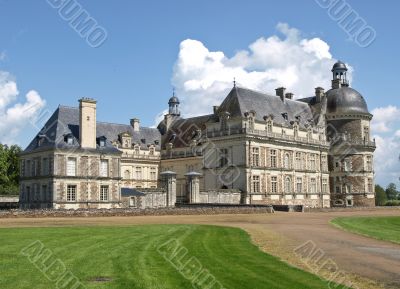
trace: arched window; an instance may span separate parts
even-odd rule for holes
[[[124,179],[130,179],[130,171],[129,170],[125,170],[124,175]]]
[[[291,191],[291,179],[288,175],[285,179],[285,193],[291,193],[292,189]]]
[[[289,153],[286,153],[284,156],[284,168],[289,169],[290,167],[290,158]]]

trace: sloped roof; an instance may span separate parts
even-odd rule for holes
[[[273,116],[274,123],[286,125],[292,121],[297,121],[296,117],[299,116],[299,123],[300,127],[305,127],[313,119],[313,115],[310,106],[306,103],[295,100],[286,99],[282,101],[279,96],[271,95],[248,89],[235,86],[231,91],[219,107],[218,112],[228,111],[232,117],[239,116],[244,117],[246,112],[254,111],[256,113],[255,118],[259,121],[264,121],[264,116]],[[287,113],[288,121],[283,117],[283,113]]]
[[[67,149],[79,149],[79,108],[63,106],[59,106],[40,131],[31,142],[24,151],[24,153],[52,148]],[[119,133],[128,132],[132,135],[132,143],[140,143],[141,147],[144,148],[149,144],[154,144],[155,140],[160,144],[160,134],[157,129],[151,128],[141,127],[139,132],[133,131],[132,125],[117,124],[97,122],[96,135],[97,138],[104,136],[106,139],[106,147],[101,147],[97,146],[97,150],[102,151],[105,153],[121,153],[118,149],[113,146],[111,142],[118,139]],[[74,144],[70,145],[66,144],[65,137],[70,134],[74,139]],[[38,148],[38,139],[40,135],[43,140],[42,144]],[[161,148],[159,144],[155,145],[156,149]]]

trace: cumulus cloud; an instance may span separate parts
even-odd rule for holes
[[[399,160],[400,152],[400,134],[394,134],[396,135],[386,137],[378,135],[374,135],[376,142],[377,148],[374,155],[374,167],[376,174],[376,182],[384,186],[391,182],[397,183],[399,181],[400,173],[400,164]]]
[[[392,105],[388,105],[390,106],[376,108],[372,110],[372,114],[374,115],[373,120],[371,125],[374,132],[379,133],[392,131],[390,127],[398,118],[399,113],[400,115],[400,109],[397,107]]]
[[[7,72],[0,71],[0,142],[3,143],[12,144],[18,142],[18,137],[21,131],[26,127],[30,125],[34,128],[34,125],[40,112],[45,105],[45,100],[34,90],[29,91],[26,95],[24,100],[19,99],[19,93],[15,79]]]
[[[211,51],[199,40],[187,39],[181,42],[179,55],[174,68],[172,83],[176,87],[178,95],[182,102],[181,109],[184,116],[192,116],[210,113],[213,105],[219,105],[232,87],[232,81],[235,77],[238,85],[252,89],[274,94],[277,87],[284,86],[298,98],[313,95],[315,86],[330,87],[331,74],[330,70],[335,61],[331,54],[329,45],[319,38],[303,39],[300,31],[284,23],[280,23],[276,26],[279,35],[274,35],[267,38],[262,37],[256,40],[245,49],[236,52],[231,58],[220,51]]]
[[[373,118],[371,125],[372,130],[376,143],[377,148],[374,155],[375,161],[375,167],[377,183],[385,185],[390,182],[398,182],[400,175],[400,164],[399,160],[400,148],[400,120],[397,118],[400,112],[400,108],[392,105],[384,107],[379,107],[372,110]]]

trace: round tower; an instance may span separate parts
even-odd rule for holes
[[[370,131],[370,122],[373,116],[369,112],[364,98],[359,92],[349,86],[347,78],[347,66],[339,60],[332,68],[333,77],[332,82],[332,89],[326,92],[327,102],[326,112],[327,128],[327,136],[331,143],[329,159],[331,198],[332,206],[375,206],[373,155],[375,148],[375,142],[371,140]]]

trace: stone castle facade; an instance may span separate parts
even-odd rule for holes
[[[79,108],[60,106],[21,155],[21,185],[20,202],[22,208],[63,208],[67,209],[135,207],[140,208],[173,206],[177,203],[284,204],[313,207],[348,206],[374,206],[373,155],[376,145],[370,138],[370,123],[372,116],[363,97],[348,85],[346,64],[339,62],[332,67],[333,78],[331,90],[326,91],[318,86],[313,97],[295,100],[292,93],[286,93],[283,87],[276,89],[276,95],[271,95],[240,87],[234,86],[222,103],[214,108],[212,114],[189,118],[181,118],[179,108],[179,100],[175,95],[169,99],[169,111],[157,128],[141,127],[138,119],[132,119],[128,125],[98,122],[96,118],[96,100],[81,98]]]

